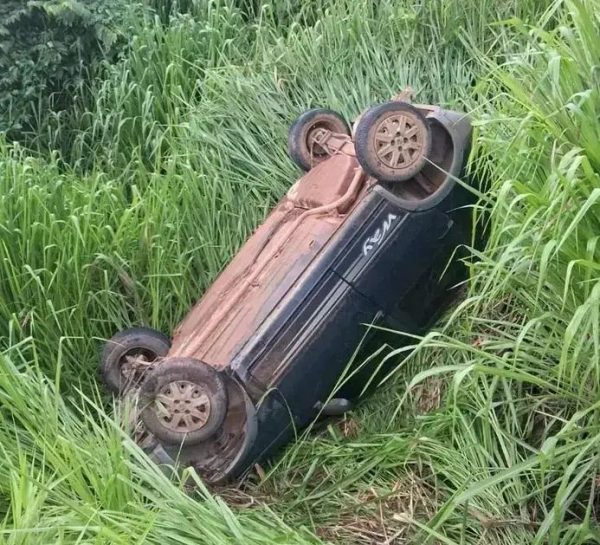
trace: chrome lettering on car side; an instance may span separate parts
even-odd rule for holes
[[[385,220],[384,220],[382,225],[378,227],[376,231],[364,241],[362,249],[363,251],[363,255],[366,256],[377,246],[379,246],[387,234],[390,230],[393,223],[397,220],[398,216],[390,212]]]

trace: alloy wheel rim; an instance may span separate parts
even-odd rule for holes
[[[185,380],[169,382],[160,389],[155,401],[158,416],[162,425],[169,430],[181,433],[190,433],[199,430],[205,426],[210,416],[211,405],[209,397],[201,385]]]
[[[407,112],[391,114],[379,122],[374,133],[375,152],[378,160],[386,166],[393,169],[408,169],[422,157],[425,145],[425,131],[421,120]]]

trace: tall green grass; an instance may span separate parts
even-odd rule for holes
[[[0,150],[0,345],[6,353],[0,360],[0,473],[1,543],[313,543],[319,539],[341,543],[550,544],[586,545],[600,540],[596,523],[598,455],[599,299],[598,213],[600,152],[598,145],[598,0],[494,2],[292,1],[251,2],[187,1],[183,14],[137,22],[130,50],[118,66],[106,67],[106,78],[82,93],[77,109],[49,120],[34,142],[37,154],[6,144]],[[200,487],[189,493],[184,482],[171,482],[143,456],[102,408],[109,406],[96,390],[95,369],[99,341],[125,325],[145,323],[169,332],[298,173],[285,155],[286,129],[295,116],[308,106],[327,105],[351,118],[373,101],[384,100],[408,84],[420,100],[471,111],[477,126],[472,170],[491,184],[480,206],[489,212],[489,246],[474,263],[468,297],[437,332],[427,337],[374,397],[341,422],[327,423],[292,447],[264,476],[251,476],[240,489],[219,490],[220,501]]]
[[[3,462],[0,468],[0,491],[8,503],[3,505],[4,523],[0,530],[0,542],[10,544],[88,543],[112,545],[138,543],[172,544],[245,542],[252,543],[317,543],[308,531],[298,528],[292,530],[265,507],[236,515],[223,501],[211,496],[195,475],[184,475],[181,482],[173,482],[145,457],[124,433],[98,409],[98,399],[75,393],[64,399],[56,386],[43,375],[37,366],[24,367],[9,354],[1,358],[3,372],[0,377],[2,411],[0,415],[0,450]],[[190,484],[195,484],[193,495],[188,493]]]
[[[267,3],[254,18],[230,1],[191,3],[187,14],[174,19],[169,27],[151,18],[139,24],[129,55],[81,98],[80,110],[56,117],[39,136],[40,151],[49,146],[54,152],[51,158],[39,161],[7,148],[0,163],[2,207],[7,218],[3,232],[2,258],[7,267],[6,280],[1,286],[3,327],[12,342],[33,336],[43,367],[52,374],[59,348],[65,384],[93,374],[98,341],[128,323],[143,323],[169,331],[298,174],[285,153],[286,128],[303,109],[326,104],[352,118],[373,101],[387,99],[409,83],[417,92],[420,100],[458,106],[467,101],[478,70],[465,47],[453,42],[434,50],[433,43],[450,41],[450,30],[439,26],[439,21],[451,21],[467,30],[486,17],[491,24],[512,12],[509,7],[487,2],[476,12],[446,3],[425,7],[395,2],[339,2],[300,8],[300,4]],[[536,14],[537,3],[517,3],[513,13]],[[274,13],[278,10],[295,22],[281,28]],[[509,34],[501,38],[503,51],[515,46]],[[478,43],[496,43],[491,34],[479,34]],[[312,25],[308,24],[310,8],[321,17]]]

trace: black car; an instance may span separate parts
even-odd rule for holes
[[[325,108],[306,111],[291,127],[288,144],[291,157],[307,173],[296,182],[173,333],[172,341],[161,333],[143,327],[120,332],[105,344],[100,370],[106,385],[116,393],[136,397],[139,411],[136,438],[158,461],[195,466],[210,482],[238,476],[294,438],[294,431],[308,425],[320,414],[340,413],[351,406],[350,402],[376,369],[367,367],[351,376],[330,400],[330,396],[370,325],[379,325],[410,333],[424,333],[452,300],[455,287],[467,274],[456,250],[471,242],[471,192],[457,182],[463,175],[471,137],[471,125],[466,115],[433,107],[392,101],[371,108],[355,122],[353,134],[343,117]]]

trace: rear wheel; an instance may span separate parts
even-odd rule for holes
[[[145,371],[152,364],[167,355],[171,345],[170,339],[160,332],[150,328],[142,327],[134,327],[119,332],[110,339],[105,345],[101,357],[100,370],[103,381],[109,390],[118,394],[122,394],[127,390],[139,384]]]
[[[292,160],[304,171],[308,171],[316,165],[329,157],[327,150],[319,144],[327,131],[350,136],[350,129],[345,119],[339,114],[329,109],[315,108],[305,112],[297,118],[290,128],[288,138],[288,152]]]
[[[147,376],[140,389],[141,418],[147,429],[166,445],[189,446],[206,440],[213,436],[223,423],[227,409],[227,390],[222,376],[213,368],[198,360],[191,358],[173,358],[157,367]]]
[[[426,162],[430,151],[432,138],[427,121],[415,107],[406,103],[393,101],[373,107],[362,116],[355,130],[355,146],[357,158],[363,169],[370,175],[383,182],[401,182],[411,178],[421,171]]]

